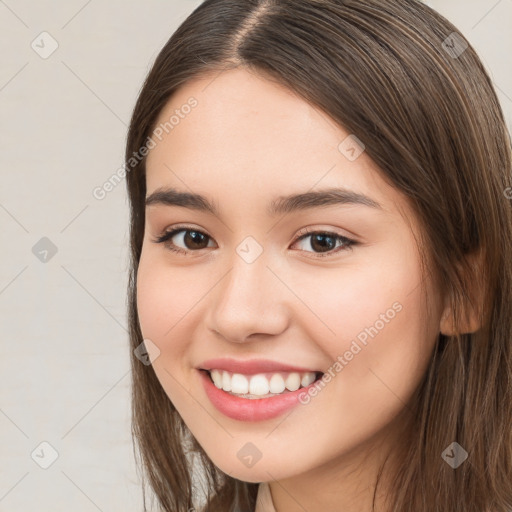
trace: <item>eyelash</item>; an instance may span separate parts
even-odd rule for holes
[[[332,232],[317,230],[313,230],[309,228],[304,228],[299,234],[292,244],[294,244],[311,235],[318,234],[327,235],[337,240],[342,242],[343,245],[325,253],[314,253],[316,258],[322,258],[332,256],[343,251],[352,250],[353,246],[358,245],[358,242],[341,235]],[[205,236],[210,240],[212,239],[205,233],[189,226],[178,226],[171,230],[164,233],[151,241],[155,243],[163,243],[168,250],[188,256],[192,252],[197,252],[201,250],[187,250],[177,247],[169,242],[175,235],[183,231],[192,231]],[[313,251],[304,251],[308,253]]]

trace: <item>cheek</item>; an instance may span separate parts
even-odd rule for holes
[[[175,356],[183,353],[187,345],[187,336],[183,336],[184,329],[190,329],[190,321],[193,317],[193,308],[199,301],[204,292],[198,272],[192,272],[182,269],[169,267],[159,258],[148,252],[142,252],[137,275],[137,306],[139,321],[143,337],[151,340],[158,346],[164,357],[156,360],[154,366],[165,363],[167,368],[169,361],[177,361]],[[171,352],[173,357],[168,357]]]
[[[419,270],[414,262],[405,258],[403,261],[395,260],[391,263],[384,258],[381,252],[356,264],[340,265],[340,269],[317,270],[295,273],[292,287],[303,298],[309,312],[305,315],[297,316],[296,320],[302,319],[312,339],[323,340],[320,344],[331,350],[339,348],[343,349],[343,343],[356,337],[367,328],[377,323],[379,332],[393,320],[399,316],[396,311],[407,305],[407,314],[414,318],[419,311],[418,297],[413,292],[420,282]]]
[[[160,353],[152,362],[152,367],[166,394],[183,416],[189,420],[195,416],[194,402],[184,390],[183,386],[188,386],[190,378],[189,374],[191,362],[189,353],[190,341],[193,337],[193,332],[197,325],[197,307],[204,293],[204,282],[197,271],[168,266],[162,257],[149,251],[142,252],[137,275],[137,306],[139,321],[143,338],[151,340],[158,348]]]
[[[301,291],[312,314],[305,315],[303,325],[311,338],[322,347],[332,361],[347,351],[347,360],[359,360],[362,365],[373,364],[387,357],[386,353],[401,352],[405,361],[410,351],[424,352],[429,349],[422,344],[422,340],[431,340],[433,331],[425,329],[421,316],[425,309],[423,302],[422,277],[419,254],[412,236],[403,231],[388,237],[389,241],[355,250],[353,259],[349,258],[337,269],[325,269],[294,274],[301,280],[294,285]]]
[[[374,261],[367,261],[358,268],[346,268],[319,293],[318,286],[311,299],[324,326],[319,330],[318,321],[308,320],[309,334],[328,356],[331,363],[327,371],[334,377],[330,380],[340,397],[351,391],[345,398],[357,409],[362,403],[366,408],[371,402],[376,408],[388,403],[401,403],[407,400],[416,388],[428,365],[437,335],[435,315],[426,320],[421,317],[425,310],[425,298],[418,256],[412,248],[408,251],[392,252]]]

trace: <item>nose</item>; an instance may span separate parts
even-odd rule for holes
[[[208,327],[228,341],[238,343],[253,341],[257,338],[263,338],[267,336],[277,335],[285,331],[289,322],[289,306],[288,302],[290,293],[283,284],[276,276],[276,272],[270,269],[264,254],[250,264],[245,261],[236,253],[230,260],[231,265],[209,297],[210,302],[208,310]]]

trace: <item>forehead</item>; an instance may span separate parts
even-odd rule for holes
[[[266,197],[285,193],[304,192],[313,188],[342,187],[373,197],[388,210],[402,200],[401,194],[384,182],[380,172],[364,151],[352,162],[343,151],[344,144],[351,141],[351,134],[324,113],[281,85],[243,69],[236,69],[212,74],[188,82],[175,93],[160,114],[156,124],[161,140],[152,136],[157,145],[150,150],[147,161],[147,188],[148,194],[160,187],[170,185],[215,197],[231,194],[238,197],[259,195]]]

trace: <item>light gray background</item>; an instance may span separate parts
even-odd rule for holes
[[[91,194],[122,166],[127,124],[142,81],[158,51],[200,0],[105,1],[93,0],[54,1],[0,0],[0,184],[0,308],[1,320],[0,383],[0,512],[72,510],[76,512],[142,511],[141,484],[135,468],[130,435],[130,378],[125,298],[128,262],[128,207],[124,181],[100,201]],[[432,0],[427,3],[450,19],[476,48],[491,75],[510,126],[512,122],[512,77],[509,52],[512,47],[512,0]],[[35,255],[32,248],[46,236],[58,250],[55,255]],[[59,45],[52,55],[42,58],[51,47],[52,39],[39,35],[46,30]],[[39,466],[52,462],[52,448],[40,444],[47,441],[59,456],[46,470]]]

